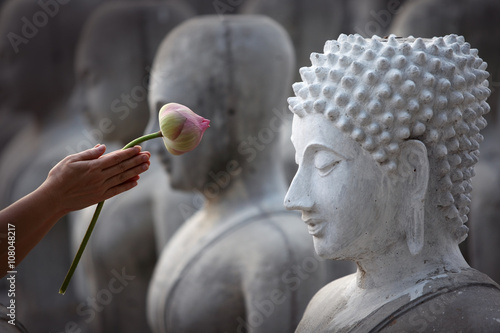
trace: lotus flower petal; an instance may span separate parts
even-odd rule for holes
[[[198,115],[186,106],[175,103],[170,103],[163,106],[159,112],[159,121],[164,143],[168,151],[174,155],[180,155],[196,148],[200,142],[206,129],[209,127],[210,120],[204,118]]]

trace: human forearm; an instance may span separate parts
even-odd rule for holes
[[[64,216],[66,212],[56,204],[54,198],[45,191],[44,184],[37,189],[11,205],[0,212],[0,233],[5,234],[5,238],[1,240],[0,247],[0,276],[4,276],[8,270],[12,270],[7,266],[8,260],[8,236],[14,237],[15,241],[15,259],[16,265],[21,262],[24,258],[48,232],[60,218]],[[15,229],[14,233],[8,234],[9,229]]]

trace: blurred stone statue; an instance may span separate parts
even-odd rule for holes
[[[189,6],[193,8],[197,15],[218,15],[221,19],[226,15],[231,15],[239,13],[242,7],[247,0],[214,0],[210,1],[204,0],[166,0],[172,3],[180,2],[188,4]]]
[[[391,37],[366,39],[359,35],[341,35],[338,39],[326,42],[323,53],[312,53],[312,66],[300,69],[302,81],[293,85],[296,96],[288,100],[294,114],[292,136],[299,167],[285,198],[286,208],[300,210],[312,236],[316,252],[323,258],[353,260],[359,268],[356,273],[334,281],[322,288],[310,302],[296,332],[378,332],[453,331],[457,328],[469,332],[497,332],[500,328],[500,287],[485,275],[469,267],[457,245],[467,237],[468,228],[464,225],[470,208],[471,181],[483,136],[478,132],[487,125],[483,115],[490,111],[486,99],[489,95],[486,64],[462,37],[454,35],[432,39]]]
[[[500,128],[498,120],[500,97],[500,46],[498,42],[500,35],[500,23],[497,19],[500,15],[500,2],[493,0],[470,0],[458,1],[444,0],[421,0],[410,2],[402,8],[391,27],[390,31],[398,36],[410,36],[431,37],[454,33],[463,35],[471,45],[481,51],[481,56],[488,64],[490,88],[492,92],[487,101],[493,110],[485,116],[489,126],[484,131],[485,140],[481,150],[481,158],[477,166],[478,176],[472,179],[473,195],[469,224],[471,231],[466,246],[461,246],[462,251],[466,254],[471,266],[487,274],[496,281],[500,283],[500,214],[500,191],[497,190],[500,185],[500,147],[498,143]]]
[[[346,1],[351,19],[349,23],[349,31],[359,34],[364,37],[370,37],[374,35],[381,36],[385,36],[395,18],[399,13],[402,6],[407,0],[351,0]]]
[[[83,259],[84,274],[72,284],[79,290],[82,301],[82,327],[86,326],[89,332],[146,332],[148,325],[146,319],[146,302],[147,288],[160,250],[186,218],[177,206],[182,203],[187,205],[192,203],[192,195],[171,190],[165,171],[158,162],[153,160],[149,171],[142,176],[138,186],[134,190],[106,201]],[[116,2],[101,5],[87,21],[79,42],[76,63],[77,81],[73,103],[83,114],[87,120],[87,128],[101,138],[99,142],[108,144],[108,150],[121,148],[132,140],[142,135],[149,118],[149,110],[147,98],[151,67],[158,45],[171,29],[191,15],[191,11],[178,3],[156,2],[145,2],[135,3]],[[73,233],[73,245],[76,252],[94,212],[95,206],[74,214]],[[129,284],[113,295],[112,301],[108,302],[100,291],[108,288],[109,283],[116,275],[124,272],[130,279]],[[88,300],[89,295],[96,298],[101,310],[88,313],[94,307]]]
[[[190,20],[175,29],[163,42],[155,59],[150,88],[150,109],[154,110],[168,102],[184,104],[200,115],[211,120],[210,126],[196,150],[180,156],[169,156],[161,145],[156,153],[163,159],[172,188],[202,193],[205,202],[203,207],[180,228],[164,249],[156,267],[148,294],[148,319],[153,332],[290,332],[294,330],[309,299],[325,283],[323,262],[316,258],[304,225],[296,214],[285,210],[282,203],[286,188],[277,156],[279,128],[282,122],[281,111],[275,111],[286,97],[294,65],[294,53],[289,37],[279,25],[266,17],[241,15],[225,17],[211,16]],[[152,113],[150,128],[157,128],[157,115]]]
[[[342,1],[304,0],[248,0],[242,8],[242,12],[248,14],[258,14],[268,16],[275,20],[285,28],[289,34],[292,40],[296,54],[298,68],[308,64],[310,53],[314,51],[320,50],[325,40],[333,36],[337,36],[346,29],[348,20],[347,9],[347,5]],[[280,139],[282,147],[279,152],[284,162],[284,172],[287,184],[289,184],[297,169],[294,158],[295,153],[292,145],[290,141],[291,127],[291,115],[287,113],[287,119],[282,127]],[[298,80],[298,76],[293,79]]]
[[[2,127],[7,127],[11,137],[7,145],[3,148],[0,163],[0,208],[5,207],[32,191],[44,181],[50,169],[67,154],[92,147],[83,143],[87,140],[82,130],[82,121],[68,105],[68,100],[74,84],[73,65],[77,38],[84,23],[90,13],[103,0],[44,1],[14,0],[5,2],[0,13],[0,32],[3,37],[0,42],[0,110],[8,115],[2,118]],[[23,323],[30,332],[42,332],[63,330],[65,324],[77,319],[75,297],[70,294],[61,298],[57,291],[70,263],[68,224],[61,220],[26,258],[18,268],[16,299],[24,306],[17,307],[18,318],[30,318]],[[10,121],[3,121],[12,118],[12,128]]]

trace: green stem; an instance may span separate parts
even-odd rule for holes
[[[64,295],[66,291],[70,281],[74,273],[83,253],[91,235],[103,206],[104,201],[98,203],[91,221],[83,239],[77,252],[70,267],[62,284],[60,288],[59,293]],[[129,143],[122,148],[122,150],[133,147],[145,141],[150,140],[156,138],[162,137],[161,131],[145,135],[134,140]]]
[[[162,137],[162,135],[161,131],[160,131],[153,133],[142,136],[130,142],[121,149],[123,150],[129,148],[130,148],[143,142],[146,141],[156,138]]]

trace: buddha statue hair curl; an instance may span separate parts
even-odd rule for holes
[[[397,171],[396,157],[403,141],[413,139],[422,141],[427,148],[429,160],[437,166],[439,185],[438,205],[443,211],[452,231],[460,243],[466,238],[468,229],[465,225],[471,200],[471,178],[474,174],[473,166],[478,162],[479,146],[484,137],[478,132],[486,126],[486,121],[482,116],[491,110],[486,101],[489,95],[487,65],[461,36],[451,35],[429,39],[415,38],[398,38],[392,35],[385,39],[375,36],[369,40],[357,34],[347,35],[341,34],[337,40],[326,41],[323,53],[311,53],[312,66],[299,69],[303,81],[293,84],[295,96],[288,99],[290,110],[300,117],[310,113],[322,113],[343,132],[357,142],[382,166],[390,172]]]

